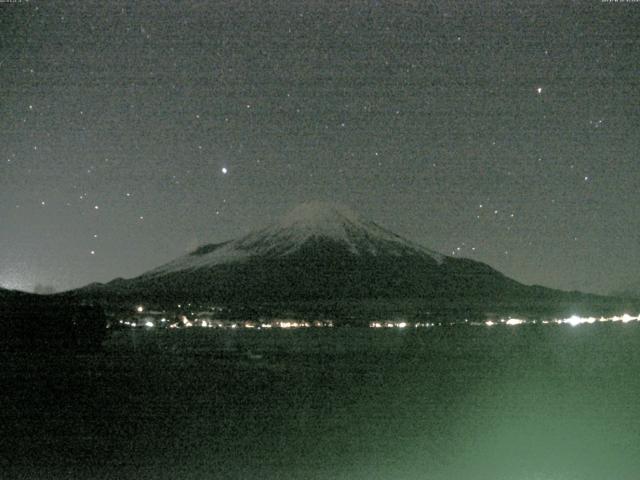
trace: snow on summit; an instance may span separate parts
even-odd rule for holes
[[[312,230],[329,235],[341,235],[345,224],[360,224],[364,222],[359,215],[346,207],[335,205],[330,203],[314,202],[302,204],[285,215],[278,224],[283,228],[289,228],[294,227]]]
[[[290,243],[300,245],[312,237],[320,237],[342,242],[352,246],[352,239],[350,233],[356,230],[372,230],[371,226],[357,214],[348,208],[329,203],[315,202],[302,204],[288,213],[277,223],[257,233],[277,239],[286,240]]]
[[[393,256],[410,255],[427,255],[439,263],[443,262],[444,256],[401,237],[364,218],[348,208],[330,203],[316,202],[308,202],[300,205],[282,217],[280,221],[261,230],[255,231],[239,239],[216,245],[206,245],[185,256],[179,258],[145,274],[152,276],[184,270],[193,270],[223,264],[245,261],[251,258],[266,257],[282,257],[296,252],[311,239],[330,241],[345,246],[353,255],[389,255]]]

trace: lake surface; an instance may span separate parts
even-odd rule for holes
[[[451,327],[404,331],[345,328],[257,331],[184,330],[180,331],[138,330],[114,332],[102,353],[87,355],[1,354],[0,465],[2,479],[399,479],[637,479],[640,465],[640,325],[598,324],[577,326]]]

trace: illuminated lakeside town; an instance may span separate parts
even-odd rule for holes
[[[110,328],[128,327],[133,328],[167,328],[171,329],[194,328],[241,329],[253,329],[257,330],[268,329],[329,328],[334,327],[334,321],[329,319],[315,320],[309,320],[290,318],[283,318],[248,320],[234,320],[217,318],[217,314],[223,311],[223,307],[214,307],[207,311],[182,313],[178,314],[165,311],[148,310],[142,305],[137,305],[131,315],[120,318],[110,324]],[[575,315],[564,318],[542,319],[506,318],[488,319],[484,321],[476,321],[465,319],[458,321],[436,322],[410,321],[400,317],[390,320],[373,320],[368,323],[368,328],[379,329],[417,329],[464,325],[480,327],[506,326],[511,327],[523,325],[568,325],[573,327],[585,324],[606,323],[620,323],[624,324],[640,321],[640,315],[633,315],[626,313],[621,315],[607,316],[590,316],[586,317]]]

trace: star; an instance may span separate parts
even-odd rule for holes
[[[542,87],[537,87],[536,90],[537,93],[540,94],[542,93],[543,89]]]
[[[222,167],[223,168],[221,170],[222,174],[226,175],[228,173],[228,169],[226,167]]]

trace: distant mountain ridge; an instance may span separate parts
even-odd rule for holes
[[[616,290],[610,293],[612,295],[627,298],[633,298],[640,299],[640,281],[636,282],[633,282],[627,285],[623,286]]]
[[[0,301],[7,301],[11,300],[22,299],[30,297],[34,298],[39,297],[39,295],[27,292],[16,290],[5,289],[0,287]]]

